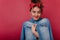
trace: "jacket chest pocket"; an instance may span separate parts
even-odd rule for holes
[[[39,29],[41,33],[49,32],[48,27],[40,27]]]

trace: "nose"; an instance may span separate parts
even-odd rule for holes
[[[37,11],[35,15],[38,16],[38,15]]]

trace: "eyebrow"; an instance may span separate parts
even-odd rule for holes
[[[37,11],[32,10],[35,12]],[[39,10],[38,12],[40,12]]]

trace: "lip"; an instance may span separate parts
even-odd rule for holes
[[[38,16],[34,17],[37,18],[38,18]]]

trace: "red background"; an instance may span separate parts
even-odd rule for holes
[[[20,39],[21,29],[23,22],[29,19],[30,18],[29,11],[29,6],[30,0],[0,0],[0,40],[19,40]],[[42,17],[46,17],[49,18],[49,19],[51,23],[52,29],[54,40],[60,40],[60,17],[59,19],[60,15],[60,0],[42,0],[44,7],[43,13]]]

